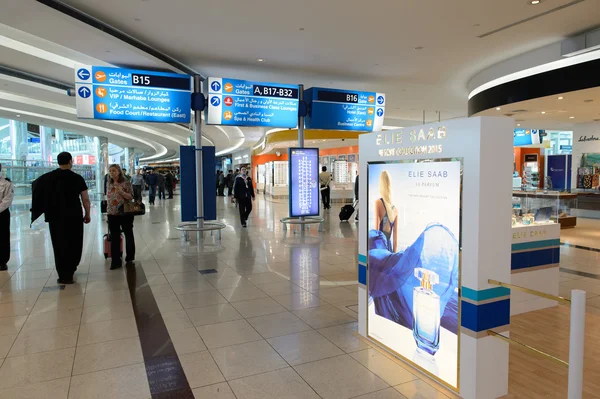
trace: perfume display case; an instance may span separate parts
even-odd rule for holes
[[[552,223],[559,223],[561,228],[572,228],[576,226],[577,222],[577,218],[574,211],[577,207],[578,195],[574,193],[551,191],[546,192],[542,191],[513,191],[512,198],[513,209],[512,222],[513,227],[545,224]]]
[[[332,169],[333,177],[330,187],[331,187],[331,202],[337,204],[352,203],[354,199],[354,180],[352,177],[352,170],[356,171],[356,163],[350,163],[345,160],[334,160]],[[354,169],[352,169],[352,165],[354,165]]]
[[[560,224],[551,221],[544,223],[535,223],[528,225],[522,225],[512,226],[511,279],[512,284],[555,295],[559,295],[560,231]],[[510,305],[511,315],[524,313],[549,307],[556,306],[558,302],[517,291],[512,291]]]

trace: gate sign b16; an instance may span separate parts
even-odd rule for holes
[[[370,132],[382,130],[385,113],[385,93],[354,91],[315,87],[305,90],[304,97],[309,104],[309,111],[305,125],[307,129],[345,130]]]
[[[77,114],[78,118],[148,122],[179,123],[189,123],[191,115],[191,79],[189,75],[161,72],[134,70],[110,67],[81,65],[75,65],[76,100]]]
[[[210,125],[248,126],[295,128],[298,122],[299,92],[299,86],[275,83],[254,82],[227,78],[213,78],[208,78],[208,105],[206,109],[206,122]]]

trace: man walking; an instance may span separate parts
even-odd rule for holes
[[[73,276],[80,262],[83,248],[83,225],[90,223],[90,203],[87,186],[83,177],[71,171],[73,164],[72,155],[66,151],[58,155],[57,160],[60,168],[43,175],[34,182],[32,188],[32,223],[43,213],[49,226],[59,284],[74,284]],[[82,213],[82,201],[83,205],[85,213]]]
[[[165,194],[165,187],[166,181],[165,177],[162,173],[158,173],[157,175],[157,179],[158,193],[159,200],[163,200],[166,199]]]
[[[133,189],[134,199],[137,202],[142,202],[142,192],[144,183],[144,179],[142,175],[142,170],[140,169],[137,174],[134,175],[131,180],[132,185]]]
[[[147,183],[149,187],[149,202],[152,206],[153,205],[155,204],[155,200],[158,182],[158,177],[153,169],[151,169],[147,179]]]
[[[168,199],[173,199],[173,195],[174,187],[173,189],[174,183],[174,177],[170,171],[168,171],[165,177],[165,182],[168,194]]]
[[[252,210],[252,202],[255,198],[252,181],[250,177],[246,173],[246,168],[242,168],[239,176],[235,179],[234,188],[234,194],[238,204],[240,216],[240,220],[243,227],[247,227],[247,220]]]
[[[9,207],[11,206],[14,196],[14,187],[12,182],[8,179],[0,175],[0,271],[7,271],[8,269],[7,263],[10,261],[10,214]],[[1,170],[1,163],[0,165],[0,172]]]
[[[321,174],[319,174],[320,188],[321,195],[324,209],[330,209],[330,190],[331,174],[327,171],[327,167],[323,165]]]

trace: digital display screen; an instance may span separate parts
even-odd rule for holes
[[[461,194],[462,159],[432,159],[425,162],[406,161],[408,162],[369,163],[367,171],[368,191],[367,211],[368,235],[368,307],[367,335],[456,390],[458,386],[459,332],[460,321],[459,310]]]
[[[291,217],[315,216],[319,216],[319,152],[318,148],[290,148],[289,151],[289,211]]]

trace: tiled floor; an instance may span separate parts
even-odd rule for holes
[[[191,390],[196,398],[390,398],[452,398],[451,393],[422,379],[407,367],[357,338],[356,227],[354,223],[340,223],[333,210],[325,225],[325,233],[320,235],[312,228],[303,239],[289,231],[285,236],[279,219],[287,213],[287,204],[265,201],[260,195],[246,230],[239,227],[234,206],[219,198],[218,214],[229,226],[223,232],[222,243],[224,250],[209,254],[197,254],[195,246],[181,241],[175,227],[179,221],[178,199],[160,203],[135,221],[138,271],[145,276],[144,285],[153,298],[175,349]],[[76,275],[77,285],[57,287],[51,246],[46,225],[40,222],[29,228],[29,211],[17,211],[13,212],[13,251],[9,272],[0,275],[0,398],[151,398],[148,365],[130,291],[126,270],[109,271],[102,253],[102,238],[107,224],[97,213],[85,231],[84,257]],[[563,246],[561,266],[570,271],[561,274],[561,292],[566,295],[569,288],[583,288],[589,291],[591,307],[600,305],[600,264],[600,253]],[[578,271],[589,273],[586,278],[573,273]]]

